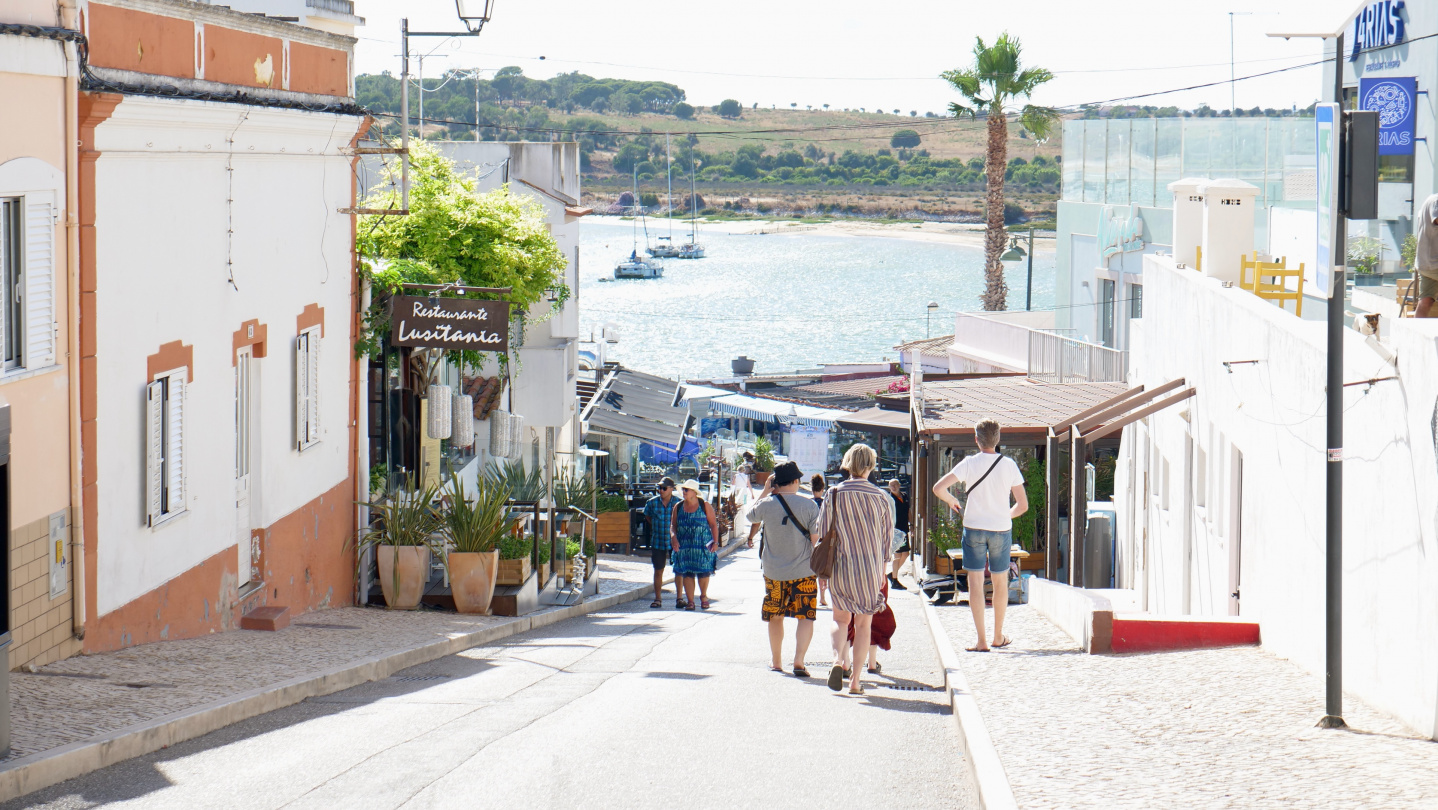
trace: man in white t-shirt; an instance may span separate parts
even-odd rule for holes
[[[978,642],[967,650],[973,652],[989,652],[985,629],[984,571],[988,570],[993,583],[995,625],[992,648],[1006,647],[1012,641],[1002,632],[1007,598],[1007,579],[1012,541],[1012,520],[1028,511],[1028,503],[1022,474],[1013,460],[998,453],[1001,426],[990,418],[976,424],[975,433],[980,452],[962,460],[932,486],[935,495],[963,518],[963,566],[968,576],[969,600],[977,631]],[[964,483],[967,494],[967,506],[961,506],[950,490],[957,483]]]
[[[1424,200],[1414,218],[1417,242],[1415,260],[1418,285],[1415,316],[1419,318],[1431,317],[1431,309],[1438,292],[1438,194],[1433,194]]]

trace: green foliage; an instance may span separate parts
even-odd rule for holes
[[[679,102],[673,106],[672,111],[675,116],[682,120],[689,120],[693,118],[696,111],[694,106],[684,102]]]
[[[601,514],[608,513],[627,512],[629,508],[627,500],[622,495],[605,493],[598,496],[598,512]]]
[[[940,75],[966,99],[967,103],[950,103],[950,112],[957,117],[974,117],[980,109],[992,115],[1004,115],[1010,112],[1020,99],[1028,99],[1038,87],[1055,78],[1048,69],[1023,67],[1020,40],[1004,32],[991,46],[987,46],[981,37],[976,38],[973,65],[969,68],[949,70]],[[1020,109],[1019,124],[1038,138],[1043,140],[1060,117],[1056,110],[1027,103]]]
[[[581,545],[579,541],[571,538],[565,541],[565,558],[572,558],[580,554],[581,550]]]
[[[1348,264],[1358,274],[1369,274],[1377,271],[1381,256],[1383,246],[1381,240],[1362,236],[1349,238],[1348,245],[1347,258]]]
[[[950,549],[961,548],[962,526],[961,521],[957,520],[947,508],[943,507],[947,514],[937,517],[932,523],[928,531],[928,539],[935,544],[937,553],[942,556]]]
[[[448,508],[443,512],[441,531],[456,552],[487,552],[493,550],[506,534],[509,525],[507,503],[511,495],[507,488],[481,477],[472,496],[466,492],[462,482],[458,477],[452,477],[447,492]]]
[[[566,470],[556,475],[554,482],[554,496],[556,508],[561,509],[576,507],[585,511],[589,511],[593,505],[596,488],[585,474]]]
[[[483,477],[491,486],[503,488],[509,492],[511,499],[522,502],[534,502],[542,500],[546,494],[542,472],[538,468],[527,472],[521,463],[515,463],[504,465],[491,461],[484,471]]]
[[[400,489],[388,498],[366,503],[376,520],[361,536],[358,547],[361,552],[380,545],[435,548],[435,542],[432,536],[440,527],[440,516],[433,503],[440,491],[436,484],[418,488],[411,474],[406,477]]]
[[[890,140],[891,146],[895,148],[913,148],[919,146],[921,142],[920,134],[916,131],[911,129],[902,129],[894,132]]]
[[[1417,240],[1416,235],[1410,234],[1405,237],[1401,247],[1401,263],[1403,268],[1407,271],[1412,272],[1416,272],[1416,262]]]
[[[388,477],[386,465],[382,464],[376,464],[371,467],[369,475],[369,493],[374,494],[379,493],[383,493],[388,483]]]
[[[724,99],[720,104],[716,106],[715,111],[722,117],[731,119],[740,117],[742,110],[742,106],[736,99]]]
[[[362,258],[361,270],[380,292],[366,317],[365,329],[356,349],[373,352],[389,327],[385,304],[389,294],[401,291],[404,283],[459,283],[467,286],[512,288],[505,299],[514,304],[517,317],[545,298],[547,289],[560,287],[566,260],[549,230],[542,205],[529,197],[511,194],[507,187],[479,195],[473,180],[458,174],[453,163],[422,143],[412,144],[410,215],[361,217],[355,245]],[[366,208],[399,208],[398,179],[387,177],[363,203]],[[567,286],[561,296],[568,298]]]
[[[1023,465],[1022,469],[1029,506],[1028,511],[1013,521],[1013,540],[1026,550],[1032,551],[1037,548],[1036,537],[1038,516],[1045,513],[1047,492],[1046,465],[1033,458]]]
[[[775,461],[772,443],[766,438],[760,435],[755,442],[755,461],[754,466],[756,471],[765,472],[772,472],[775,466]]]
[[[506,533],[500,540],[498,544],[501,559],[510,560],[521,559],[529,556],[532,548],[531,540],[521,536],[517,537],[512,534]]]

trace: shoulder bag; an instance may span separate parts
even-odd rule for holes
[[[830,529],[813,549],[810,561],[810,567],[819,579],[830,579],[833,573],[838,535],[837,531],[838,519],[836,514]],[[837,490],[833,490],[826,497],[826,501],[832,511],[837,509]]]

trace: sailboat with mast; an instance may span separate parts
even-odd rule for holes
[[[631,255],[617,263],[614,272],[614,279],[656,279],[662,277],[664,268],[661,262],[639,256],[637,247],[638,225],[643,210],[637,190],[637,167],[636,165],[633,184],[633,198],[636,215],[633,219],[633,235]]]
[[[668,235],[657,237],[656,244],[647,248],[647,252],[654,258],[670,258],[679,256],[679,248],[673,244],[672,202],[673,198],[672,179],[672,159],[670,155],[670,135],[666,132],[666,161],[668,169],[668,194],[666,200],[668,227]]]
[[[691,152],[691,169],[690,173],[691,181],[691,199],[689,204],[691,224],[691,231],[688,242],[678,248],[677,259],[699,259],[705,257],[705,247],[697,241],[697,194],[695,190],[695,169],[692,150]]]

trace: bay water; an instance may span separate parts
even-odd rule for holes
[[[598,337],[606,324],[619,333],[620,341],[609,348],[609,358],[639,371],[685,379],[730,376],[730,360],[742,354],[756,361],[755,374],[779,374],[829,363],[898,360],[897,343],[926,337],[926,309],[930,301],[940,304],[927,325],[932,335],[953,333],[955,312],[980,310],[983,285],[983,249],[883,236],[818,235],[811,233],[730,234],[701,228],[700,241],[706,248],[707,258],[694,260],[665,259],[662,279],[613,281],[613,265],[631,252],[633,227],[627,221],[584,219],[581,229],[579,309],[581,338]],[[1054,254],[1040,249],[1035,257],[1033,309],[1053,308]],[[1024,308],[1026,263],[1008,263],[1009,309]],[[663,222],[649,221],[650,237],[669,232]],[[684,243],[688,229],[675,222],[675,243]],[[639,248],[643,256],[644,234],[640,229]]]

